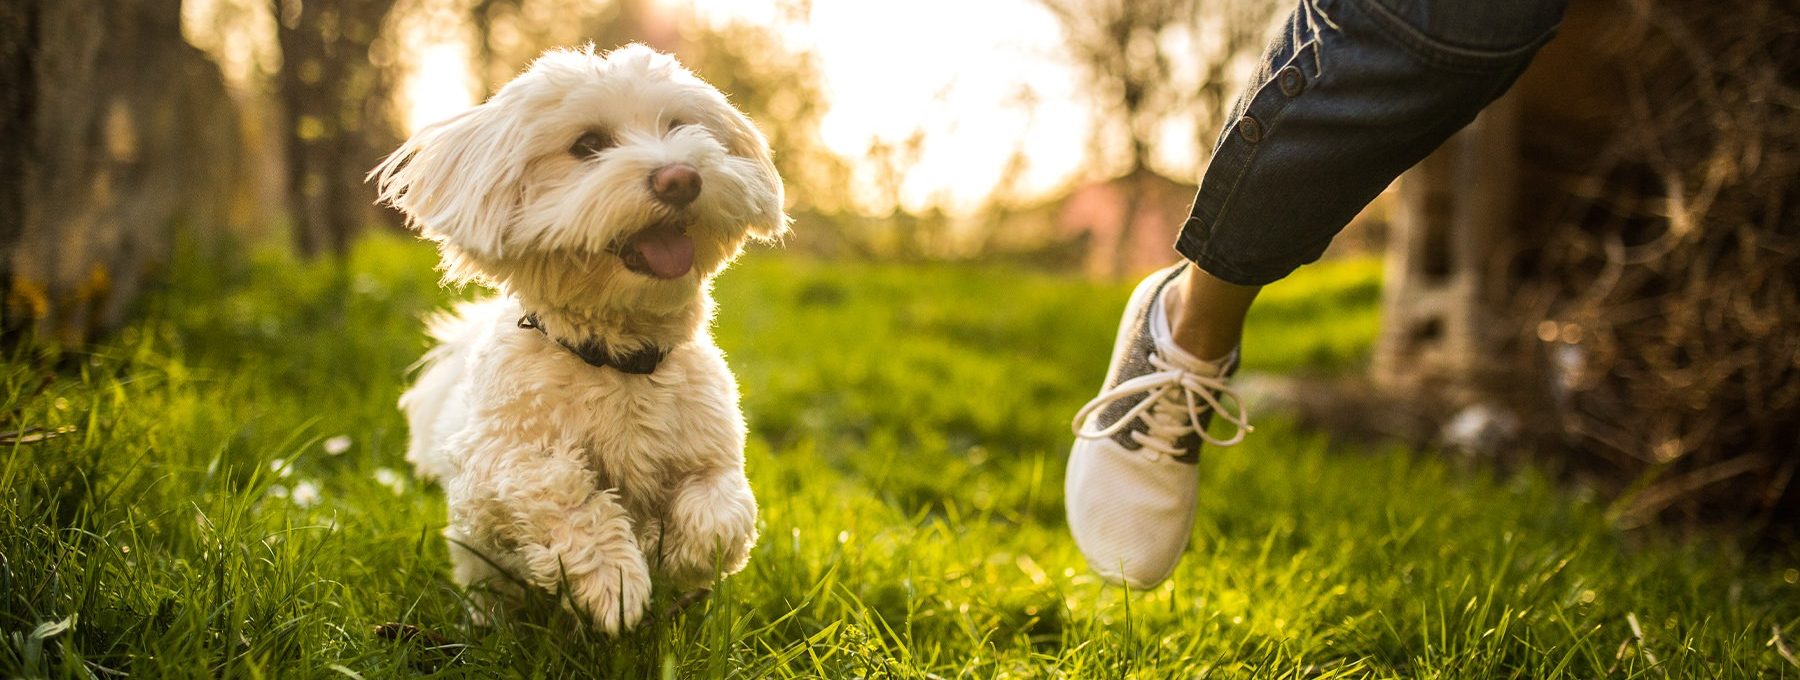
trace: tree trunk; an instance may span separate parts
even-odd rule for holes
[[[29,318],[27,310],[14,308],[12,290],[14,253],[24,230],[26,189],[25,167],[30,161],[30,142],[35,119],[32,94],[35,90],[34,56],[37,50],[37,6],[31,2],[0,2],[0,82],[5,83],[0,88],[0,351],[10,347],[25,328],[24,319]]]
[[[6,248],[8,327],[28,325],[69,345],[120,324],[149,277],[168,258],[177,224],[220,222],[239,167],[238,121],[216,66],[182,39],[179,0],[25,0],[7,5],[25,21],[5,21],[8,45],[0,61],[7,74],[5,173],[15,177],[0,196],[0,248]]]
[[[273,0],[273,10],[278,18],[277,39],[284,59],[277,80],[288,167],[288,191],[296,246],[303,255],[343,254],[363,223],[373,217],[374,190],[364,182],[365,173],[394,142],[390,127],[377,123],[388,118],[384,105],[388,83],[380,70],[372,64],[370,52],[394,3],[390,0]]]

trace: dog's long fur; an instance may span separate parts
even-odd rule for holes
[[[516,581],[551,592],[609,633],[635,625],[648,602],[653,571],[680,587],[698,587],[742,568],[755,538],[756,505],[743,471],[744,428],[734,379],[708,333],[711,277],[737,256],[747,239],[774,239],[784,232],[783,189],[763,136],[724,96],[665,55],[635,44],[603,55],[589,49],[551,51],[480,107],[419,131],[375,170],[383,200],[404,212],[412,226],[439,245],[448,281],[492,284],[498,296],[461,305],[430,323],[436,346],[424,357],[417,381],[400,399],[412,434],[407,456],[421,476],[440,480],[446,491],[455,574],[487,608]],[[695,247],[693,269],[678,279],[662,279],[634,272],[610,248],[641,229],[673,220],[685,225]],[[589,364],[554,340],[603,343],[619,353],[650,346],[672,349],[653,373],[639,376]],[[679,209],[655,200],[646,178],[674,162],[693,166],[703,181],[697,200]],[[571,145],[587,132],[603,132],[617,144],[591,158],[571,154]],[[519,327],[526,313],[536,314],[544,333]]]

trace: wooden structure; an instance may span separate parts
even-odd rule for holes
[[[1454,399],[1464,388],[1489,380],[1506,337],[1491,327],[1495,315],[1487,303],[1492,285],[1503,278],[1505,248],[1511,229],[1518,184],[1518,104],[1510,95],[1492,104],[1472,124],[1399,179],[1398,202],[1389,236],[1381,338],[1376,349],[1373,369],[1377,382],[1394,388],[1447,388]]]

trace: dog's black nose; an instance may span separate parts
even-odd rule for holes
[[[658,200],[672,206],[681,207],[692,203],[700,193],[702,181],[699,172],[693,166],[683,163],[676,163],[658,169],[650,176],[650,187],[653,194]]]

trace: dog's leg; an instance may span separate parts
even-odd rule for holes
[[[686,479],[675,495],[667,513],[659,552],[661,572],[683,588],[703,587],[742,568],[756,539],[756,502],[741,468],[726,467],[694,475]]]
[[[587,468],[580,449],[562,448],[548,450],[517,447],[507,451],[490,451],[466,460],[482,462],[479,469],[465,469],[451,485],[450,504],[457,529],[470,538],[511,554],[498,562],[518,572],[516,576],[545,591],[564,594],[565,605],[590,617],[597,627],[611,634],[633,626],[641,619],[649,599],[651,581],[628,514],[612,491],[598,489],[595,473]]]
[[[519,578],[508,573],[500,562],[506,556],[491,546],[481,545],[479,541],[468,536],[455,525],[445,530],[455,581],[465,587],[467,597],[466,608],[472,624],[480,628],[489,625],[492,616],[503,614],[506,606],[520,599],[522,583]]]

